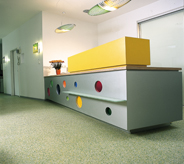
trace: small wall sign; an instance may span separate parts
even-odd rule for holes
[[[36,44],[33,44],[33,53],[37,53],[38,51],[38,43],[34,43]]]

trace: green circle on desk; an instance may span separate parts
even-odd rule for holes
[[[112,110],[108,107],[106,109],[106,113],[109,117],[112,113]]]
[[[51,79],[50,84],[51,89],[53,86],[53,81]]]

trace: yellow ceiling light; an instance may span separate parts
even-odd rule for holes
[[[105,0],[101,2],[94,6],[89,10],[86,10],[82,11],[89,14],[87,15],[95,16],[104,14],[115,10],[123,6],[132,0]]]

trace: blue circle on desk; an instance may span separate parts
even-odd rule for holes
[[[57,84],[56,88],[56,92],[59,96],[60,94],[60,86],[61,85]]]
[[[77,87],[77,82],[74,82],[74,86]]]

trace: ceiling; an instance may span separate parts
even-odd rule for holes
[[[62,15],[62,12],[66,12],[65,16],[74,18],[94,23],[99,23],[107,20],[117,16],[144,6],[154,2],[158,0],[132,0],[127,4],[121,8],[113,12],[108,13],[100,16],[90,16],[87,14],[83,13],[84,8],[85,9],[89,9],[98,3],[102,1],[103,0],[49,0],[0,0],[0,44],[2,38],[17,28],[25,22],[41,11],[46,11]]]

